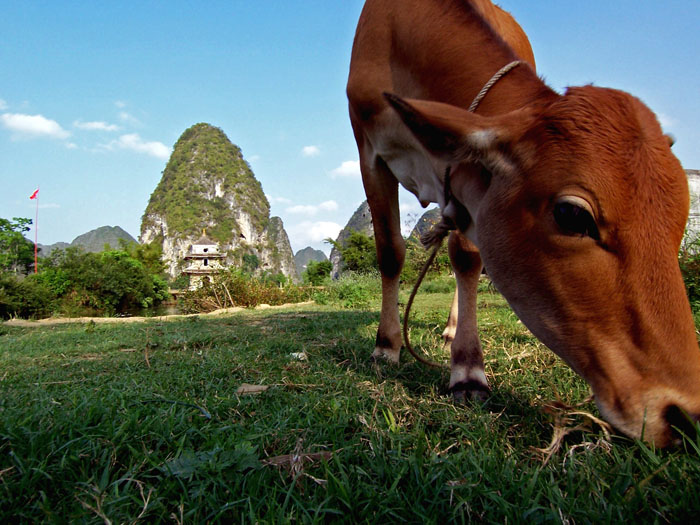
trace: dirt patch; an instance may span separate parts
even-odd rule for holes
[[[92,322],[98,324],[135,323],[150,321],[158,321],[158,322],[182,319],[193,317],[215,317],[240,312],[246,310],[280,309],[295,306],[301,306],[313,304],[313,301],[298,303],[292,303],[276,306],[271,306],[266,304],[262,304],[252,309],[240,307],[235,307],[216,310],[208,313],[192,314],[181,314],[147,317],[88,317],[66,318],[51,318],[35,320],[12,319],[2,323],[7,326],[24,327],[36,327],[75,323],[88,323]]]

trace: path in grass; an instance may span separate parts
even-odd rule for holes
[[[272,306],[267,304],[261,304],[253,308],[235,307],[224,308],[205,313],[187,314],[174,314],[158,316],[102,317],[55,317],[36,320],[16,319],[5,321],[5,326],[23,327],[27,328],[45,326],[51,326],[63,324],[88,323],[111,324],[154,322],[173,321],[202,316],[219,316],[231,314],[248,310],[262,310],[288,308],[294,306],[306,306],[314,303],[311,301],[299,303]]]

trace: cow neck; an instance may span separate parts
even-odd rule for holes
[[[512,70],[523,63],[521,60],[516,60],[507,64],[497,71],[486,83],[475,97],[467,111],[474,113],[483,99],[484,99],[494,85]],[[443,179],[445,207],[449,204],[453,197],[451,190],[451,182],[450,178],[451,172],[451,166],[447,165]],[[445,237],[450,230],[454,229],[454,225],[450,225],[449,229],[444,227],[439,231],[440,241]],[[443,218],[441,224],[446,222]]]
[[[521,60],[516,60],[507,64],[496,73],[491,78],[483,87],[474,99],[468,109],[469,112],[475,112],[481,102],[496,83],[513,69],[523,63]]]

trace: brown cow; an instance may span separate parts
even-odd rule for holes
[[[398,361],[402,343],[397,306],[399,275],[405,255],[397,203],[397,182],[416,195],[422,203],[439,202],[445,218],[456,227],[448,245],[458,284],[458,323],[451,349],[451,389],[457,399],[483,396],[488,390],[476,325],[476,283],[484,262],[493,281],[528,328],[590,384],[603,417],[626,434],[666,446],[678,438],[672,426],[689,427],[685,414],[697,420],[700,413],[700,358],[693,321],[677,261],[689,205],[688,182],[653,113],[636,98],[619,91],[594,87],[570,88],[563,96],[554,92],[537,77],[528,40],[511,16],[486,0],[367,0],[356,31],[347,90],[351,119],[359,151],[363,182],[373,218],[382,283],[383,300],[374,356]],[[524,61],[494,85],[474,114],[465,109],[495,72],[517,58]],[[445,191],[446,167],[450,167],[449,189]]]

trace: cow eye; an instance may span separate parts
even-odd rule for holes
[[[564,234],[570,235],[587,236],[596,240],[600,239],[598,228],[591,212],[590,207],[586,201],[578,197],[564,197],[555,202],[553,212],[555,221]]]

